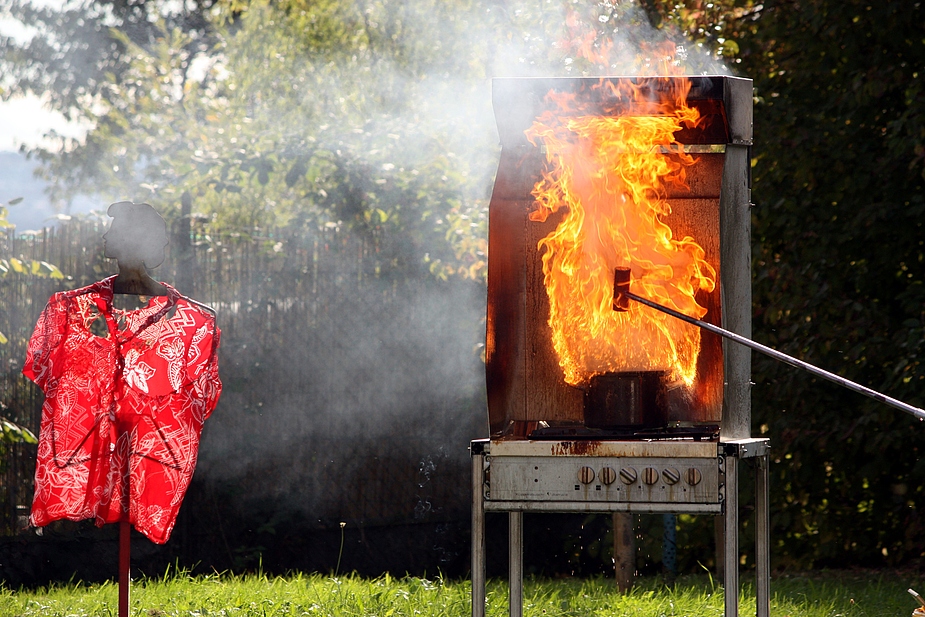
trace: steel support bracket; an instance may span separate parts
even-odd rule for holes
[[[740,459],[763,457],[768,456],[770,450],[769,439],[765,438],[750,438],[725,441],[719,443],[720,454],[727,457],[734,457]]]

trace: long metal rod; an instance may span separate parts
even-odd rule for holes
[[[832,373],[737,334],[714,325],[694,318],[627,291],[622,291],[623,295],[642,304],[721,336],[790,365],[807,371],[842,386],[925,420],[925,410],[918,408]]]

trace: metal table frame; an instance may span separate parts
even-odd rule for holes
[[[723,557],[725,617],[738,617],[739,571],[739,497],[738,482],[740,461],[753,460],[755,471],[756,584],[756,617],[769,617],[769,525],[768,502],[769,467],[769,439],[743,439],[718,442],[722,489],[718,502],[705,508],[704,504],[664,503],[560,501],[503,501],[491,499],[486,471],[492,443],[487,438],[471,442],[470,449],[472,469],[472,542],[471,547],[472,617],[485,617],[486,585],[486,551],[485,512],[509,512],[509,578],[510,582],[509,617],[523,617],[523,512],[641,512],[712,513],[723,517]]]

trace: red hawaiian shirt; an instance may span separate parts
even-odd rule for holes
[[[168,295],[153,297],[145,307],[129,312],[112,306],[114,276],[86,287],[53,294],[40,317],[28,347],[24,373],[45,392],[39,440],[31,523],[40,527],[58,519],[81,520],[94,517],[97,525],[121,521],[124,516],[124,502],[128,503],[128,520],[153,542],[167,542],[195,468],[202,425],[218,401],[222,386],[218,375],[217,352],[220,335],[213,313],[183,296],[167,284]]]

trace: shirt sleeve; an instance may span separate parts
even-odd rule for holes
[[[27,347],[26,360],[23,369],[23,374],[37,384],[45,392],[50,378],[57,373],[59,355],[65,339],[67,316],[67,301],[61,294],[54,294],[40,315]]]
[[[192,382],[199,407],[204,419],[208,418],[216,406],[222,390],[222,385],[218,371],[218,350],[220,339],[220,331],[212,318],[200,327],[189,348],[187,359],[187,369],[189,377]]]

